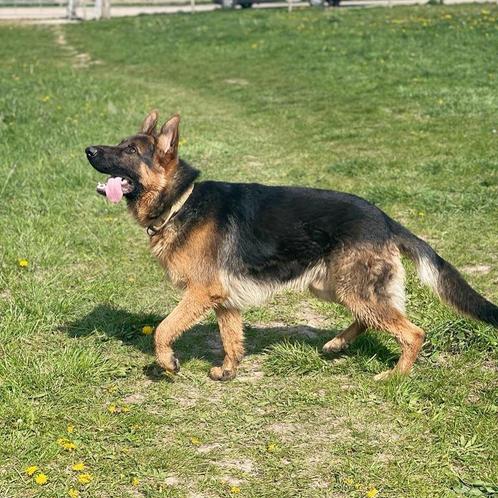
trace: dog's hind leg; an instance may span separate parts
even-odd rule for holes
[[[411,371],[423,343],[425,335],[424,331],[409,321],[403,313],[389,302],[380,302],[373,300],[366,303],[359,300],[349,301],[349,307],[357,319],[366,324],[372,328],[390,333],[396,340],[401,348],[401,355],[394,369],[383,372],[375,376],[375,380],[381,380],[387,378],[390,374],[395,373],[407,374]]]
[[[234,379],[238,365],[242,358],[244,353],[243,338],[243,326],[241,314],[239,310],[220,307],[215,309],[216,315],[218,320],[219,328],[225,354],[224,360],[221,367],[213,367],[210,371],[209,375],[211,379],[224,381]]]
[[[175,356],[171,347],[172,343],[185,331],[197,323],[214,305],[213,299],[206,291],[194,289],[187,289],[181,301],[175,308],[158,326],[155,333],[155,348],[156,360],[159,365],[167,371],[173,373],[179,371],[179,363]]]
[[[409,374],[416,360],[424,341],[425,335],[423,330],[410,322],[403,314],[396,310],[391,310],[380,319],[377,328],[386,331],[395,337],[402,350],[401,355],[394,369],[382,372],[374,377],[377,380],[382,380],[388,377],[393,373]]]
[[[387,245],[383,247],[367,246],[344,254],[336,264],[335,273],[339,302],[349,308],[357,321],[365,326],[388,332],[395,337],[402,350],[399,360],[393,371],[405,374],[410,372],[421,348],[425,337],[423,330],[411,323],[406,317],[404,311],[404,270],[402,266],[397,248]],[[386,378],[392,371],[388,371],[377,375],[376,379]],[[350,331],[353,335],[356,330]]]
[[[344,350],[361,334],[367,329],[363,324],[358,321],[354,321],[349,327],[340,333],[331,340],[326,343],[323,347],[323,353],[337,353]]]

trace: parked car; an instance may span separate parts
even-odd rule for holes
[[[254,3],[253,0],[213,0],[213,2],[222,6],[222,8],[234,8],[238,5],[239,5],[243,8],[248,8],[252,7],[253,3]]]
[[[248,8],[252,7],[254,3],[260,3],[265,0],[213,0],[213,2],[222,6],[222,8],[235,8],[238,4],[243,8]],[[327,4],[330,6],[338,7],[341,0],[308,0],[311,6],[321,6]]]

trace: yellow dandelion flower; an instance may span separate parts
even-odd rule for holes
[[[146,335],[150,335],[154,332],[154,328],[152,326],[148,325],[147,325],[142,328],[142,334]]]
[[[271,453],[277,451],[278,447],[276,443],[269,443],[266,448],[267,452]]]
[[[200,446],[202,443],[202,442],[199,438],[195,437],[191,437],[190,440],[192,444],[196,446]]]
[[[64,438],[59,438],[57,441],[58,445],[66,450],[71,451],[77,448],[76,444],[68,439]]]
[[[130,407],[126,405],[123,405],[121,408],[121,412],[124,413],[126,413],[130,411]]]
[[[48,102],[51,98],[51,96],[47,95],[45,96],[44,96],[41,98],[42,102]]]
[[[91,474],[87,473],[82,473],[84,474],[79,474],[77,479],[79,483],[84,485],[88,484],[93,480],[93,476]]]
[[[68,433],[73,433],[74,431],[74,426],[70,424],[66,427],[68,428],[66,429]]]
[[[378,494],[379,492],[375,487],[371,489],[366,493],[366,498],[375,498]]]
[[[31,466],[30,466],[25,469],[25,473],[29,476],[31,477],[35,472],[39,470],[39,467],[35,465]]]
[[[79,462],[71,466],[72,470],[77,471],[82,471],[86,469],[86,465],[83,462]]]
[[[76,489],[72,488],[68,491],[68,496],[71,498],[78,498],[80,496],[78,491]]]
[[[133,477],[131,481],[132,486],[138,487],[137,486],[139,485],[140,481],[137,477]]]
[[[18,266],[21,268],[27,268],[29,264],[29,262],[28,260],[24,258],[20,258],[19,260],[18,258]]]
[[[36,475],[35,479],[34,479],[36,484],[42,486],[46,484],[48,480],[48,478],[45,474],[41,473],[40,473]]]
[[[185,145],[187,143],[187,139],[185,138],[181,138],[179,141],[179,146]]]
[[[257,43],[253,43],[252,45],[251,43],[251,48],[255,49],[259,46],[258,45]]]
[[[233,494],[237,494],[241,493],[241,488],[238,486],[231,486],[230,491]]]
[[[107,407],[108,412],[112,413],[112,414],[116,413],[118,409],[117,408],[115,404],[112,404]]]

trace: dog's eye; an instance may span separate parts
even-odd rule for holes
[[[136,154],[137,152],[137,150],[135,146],[133,145],[127,145],[129,146],[125,149],[126,153],[131,154]]]

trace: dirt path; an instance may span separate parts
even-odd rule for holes
[[[55,37],[55,43],[60,46],[73,61],[72,66],[76,68],[84,68],[94,64],[100,64],[102,61],[93,60],[88,53],[82,53],[78,52],[76,48],[67,42],[64,32],[60,25],[55,25],[53,30]]]

